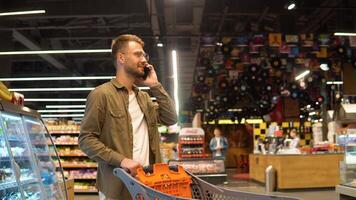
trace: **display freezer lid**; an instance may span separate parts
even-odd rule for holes
[[[40,114],[35,110],[28,108],[28,107],[16,105],[10,102],[8,102],[4,100],[0,99],[0,111],[2,111],[14,113],[19,114],[36,117],[36,118],[40,118]]]

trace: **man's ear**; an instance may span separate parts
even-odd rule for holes
[[[117,53],[117,61],[115,62],[119,63],[117,62],[121,63],[124,63],[125,59],[124,54],[120,53]]]

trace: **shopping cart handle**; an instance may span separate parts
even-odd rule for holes
[[[131,173],[130,169],[129,169],[125,167],[121,167],[119,168],[123,169],[126,173],[131,174],[130,171]]]
[[[143,167],[144,172],[147,173],[151,173],[152,175],[153,171],[153,165],[150,165]],[[173,166],[169,166],[169,169],[172,171],[178,172],[178,165],[171,165]]]

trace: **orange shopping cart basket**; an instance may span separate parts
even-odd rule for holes
[[[182,166],[169,166],[166,164],[156,164],[152,167],[140,168],[137,171],[138,175],[137,178],[132,177],[127,171],[121,168],[115,168],[113,172],[115,176],[121,179],[131,194],[132,199],[137,200],[189,200],[193,199],[212,200],[297,200],[297,198],[262,194],[240,191],[235,191],[223,188],[221,188],[206,182],[198,178],[188,171],[185,171]]]

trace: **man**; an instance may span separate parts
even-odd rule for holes
[[[213,154],[213,158],[221,158],[225,159],[225,153],[228,147],[228,142],[226,138],[227,137],[222,136],[222,132],[220,128],[219,127],[215,127],[214,130],[214,136],[210,141],[209,147]]]
[[[137,36],[128,34],[117,37],[112,44],[112,54],[116,70],[116,77],[109,82],[99,86],[89,94],[87,99],[85,115],[81,124],[81,129],[79,137],[79,144],[81,149],[92,159],[98,162],[97,186],[101,200],[124,199],[122,200],[131,199],[130,195],[121,181],[113,175],[113,169],[119,167],[126,168],[130,170],[131,175],[135,176],[137,167],[156,163],[161,161],[159,144],[160,142],[159,134],[156,126],[157,122],[167,125],[174,125],[177,121],[177,117],[174,104],[172,100],[159,82],[155,71],[152,65],[148,64],[148,55],[143,51],[144,42]],[[158,107],[154,104],[147,93],[139,90],[135,84],[139,84],[149,86],[151,92],[157,99]],[[145,80],[145,67],[149,67],[149,71]]]

